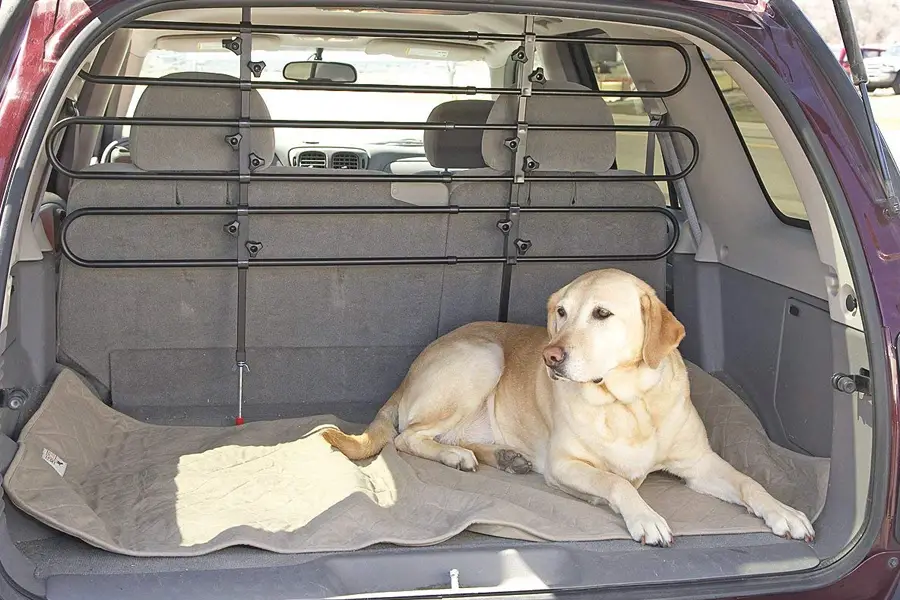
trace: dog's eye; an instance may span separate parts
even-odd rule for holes
[[[598,320],[603,320],[611,316],[612,313],[606,309],[601,307],[598,307],[594,309],[592,316]]]
[[[556,311],[559,317],[562,318],[566,317],[566,310],[561,306],[559,306]]]

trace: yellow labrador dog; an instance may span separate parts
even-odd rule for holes
[[[742,506],[763,519],[776,535],[811,541],[815,532],[806,515],[774,499],[760,484],[739,472],[711,450],[703,423],[690,400],[688,376],[677,346],[684,336],[684,328],[645,282],[625,272],[611,269],[586,273],[549,298],[547,328],[501,323],[471,323],[432,342],[414,361],[405,379],[363,434],[354,436],[332,429],[324,432],[325,439],[352,460],[375,456],[393,438],[397,449],[465,471],[474,471],[479,463],[514,473],[540,472],[548,484],[592,503],[605,502],[623,518],[632,538],[640,543],[668,546],[673,535],[666,521],[639,496],[638,488],[650,472],[662,470],[683,478],[692,489]]]

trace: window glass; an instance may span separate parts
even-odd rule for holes
[[[586,47],[598,88],[603,91],[627,91],[636,89],[616,45],[606,44],[587,44]],[[646,173],[648,133],[621,131],[616,133],[616,168],[635,172]],[[610,97],[605,99],[613,114],[615,125],[650,125],[650,120],[639,97]],[[656,176],[666,174],[658,142],[655,146],[654,168],[653,172]],[[667,204],[671,204],[669,194],[669,185],[665,182],[656,182],[666,199]]]
[[[728,74],[724,68],[724,61],[707,59],[714,81],[722,93],[726,104],[735,121],[772,207],[780,216],[803,221],[808,219],[799,191],[782,153],[758,110],[753,105],[740,87]]]
[[[424,122],[434,106],[458,97],[450,94],[422,94],[260,89],[273,119],[281,120],[328,120]],[[490,67],[483,61],[457,62],[437,59],[405,58],[386,55],[371,55],[360,49],[323,49],[322,61],[351,63],[357,70],[357,84],[384,84],[491,87]],[[394,144],[421,146],[423,134],[421,130],[297,129],[281,129],[276,132],[280,142],[329,146],[355,146],[373,144]],[[141,75],[145,77],[159,77],[176,72],[195,71],[239,76],[239,58],[230,52],[180,52],[153,50],[144,59]],[[253,60],[266,62],[260,81],[284,81],[282,71],[287,62],[311,60],[315,53],[315,48],[292,48],[273,51],[253,51]],[[491,99],[490,95],[458,95],[459,99]],[[132,115],[142,89],[137,88],[128,114]]]

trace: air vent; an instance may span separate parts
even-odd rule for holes
[[[307,168],[326,168],[326,153],[319,151],[305,151],[300,153],[295,157],[293,166],[297,166]]]
[[[347,152],[337,152],[332,157],[331,167],[334,169],[351,169],[355,170],[360,168],[360,157],[358,154]]]

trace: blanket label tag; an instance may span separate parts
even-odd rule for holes
[[[67,462],[61,459],[53,452],[45,448],[42,451],[42,459],[49,464],[60,476],[64,476],[67,468]]]

